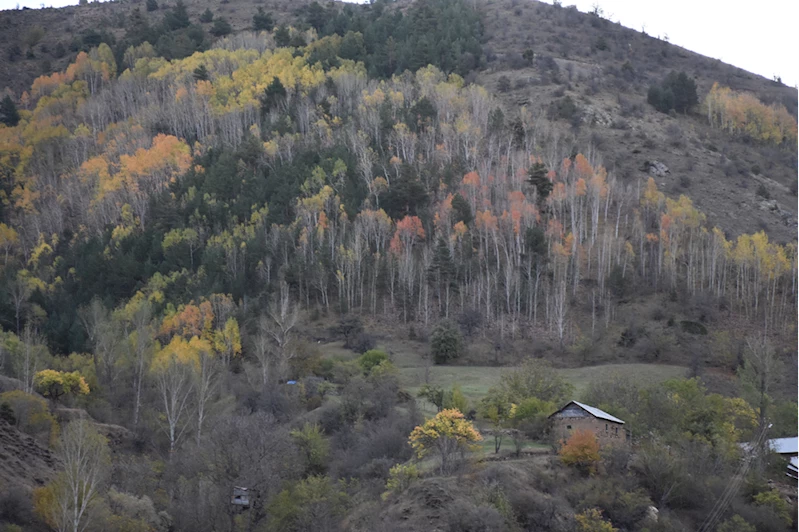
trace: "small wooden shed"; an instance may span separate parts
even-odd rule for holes
[[[234,486],[233,490],[233,494],[231,500],[231,504],[244,508],[248,508],[250,505],[250,494],[248,488],[242,487]]]
[[[629,439],[628,434],[624,426],[625,422],[597,408],[575,401],[571,401],[549,417],[552,423],[552,433],[555,437],[556,441],[567,440],[575,430],[589,430],[595,433],[601,445],[626,445]]]

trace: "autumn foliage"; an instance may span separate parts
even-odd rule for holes
[[[577,532],[617,532],[617,528],[613,527],[611,523],[605,520],[599,510],[595,508],[589,508],[580,513],[575,515],[575,519],[577,523]]]
[[[466,420],[463,413],[456,409],[444,409],[435,416],[413,430],[409,438],[410,443],[418,458],[422,458],[432,453],[440,455],[441,461],[441,473],[448,473],[453,465],[453,459],[458,455],[463,456],[474,443],[481,441],[482,437],[470,421]]]
[[[68,395],[88,395],[90,391],[89,387],[84,378],[79,372],[65,372],[48,369],[38,372],[34,377],[34,386],[38,392],[54,401],[58,401],[62,397]]]
[[[564,464],[578,468],[582,472],[589,474],[595,473],[597,465],[600,459],[600,446],[596,436],[591,430],[576,430],[565,442],[561,442],[562,445],[558,452],[561,459]]]
[[[715,82],[704,102],[708,120],[712,126],[736,135],[745,135],[755,140],[766,143],[783,144],[790,146],[795,146],[797,141],[797,126],[796,117],[792,116],[783,105],[776,104],[766,105],[760,102],[757,97],[750,93],[734,91],[728,87],[723,87]]]

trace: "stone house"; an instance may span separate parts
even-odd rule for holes
[[[617,446],[629,444],[629,436],[624,426],[625,422],[597,408],[576,401],[572,401],[550,416],[551,426],[551,432],[556,441],[565,440],[576,430],[589,430],[595,433],[601,446],[612,445]]]

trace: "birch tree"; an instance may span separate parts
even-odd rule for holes
[[[81,532],[87,529],[91,521],[90,505],[100,493],[110,462],[110,455],[106,440],[87,420],[81,419],[69,423],[62,434],[56,449],[56,454],[65,467],[51,484],[34,491],[34,509],[50,526],[59,532]]]

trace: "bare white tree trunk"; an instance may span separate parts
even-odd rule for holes
[[[164,413],[167,422],[165,430],[170,442],[170,454],[176,450],[186,429],[186,425],[182,422],[188,410],[188,403],[193,387],[190,365],[182,363],[173,355],[167,366],[160,371],[157,376],[158,388],[163,401]]]
[[[87,528],[89,521],[86,511],[92,501],[96,496],[104,478],[109,461],[109,453],[105,439],[94,429],[88,421],[81,419],[70,423],[64,431],[59,443],[57,454],[64,465],[64,470],[57,480],[57,506],[54,510],[59,532],[81,532]]]

